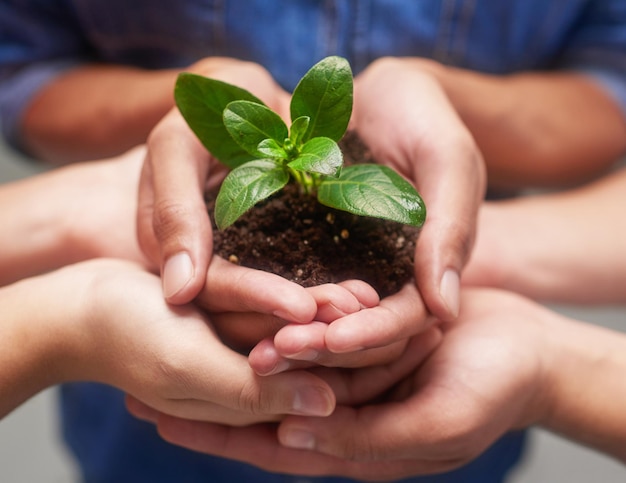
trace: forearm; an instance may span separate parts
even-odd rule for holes
[[[426,62],[422,62],[438,79],[461,117],[472,133],[485,158],[491,185],[505,188],[525,186],[564,186],[584,181],[602,172],[626,151],[626,121],[616,103],[595,83],[583,75],[575,73],[524,73],[505,76],[488,75]]]
[[[0,285],[11,283],[22,278],[47,271],[69,261],[63,254],[70,255],[66,247],[63,251],[66,240],[64,235],[66,226],[70,223],[69,214],[55,208],[59,205],[52,200],[63,199],[63,186],[45,182],[51,178],[56,178],[55,174],[50,173],[3,185],[0,189],[0,204],[3,208],[0,212],[0,224],[3,228],[0,232]]]
[[[626,301],[626,259],[623,255],[623,248],[626,244],[626,225],[623,221],[622,209],[626,184],[626,169],[579,189],[542,195],[523,197],[508,201],[488,203],[484,205],[479,218],[478,238],[464,278],[468,284],[493,286],[508,289],[538,300],[569,303],[621,303]]]
[[[0,327],[0,338],[2,342],[0,353],[0,418],[40,391],[61,381],[59,370],[61,347],[68,342],[53,321],[55,317],[63,318],[63,311],[68,304],[64,301],[56,307],[51,308],[48,302],[52,286],[40,287],[40,280],[28,279],[0,289],[0,305],[3,315]]]
[[[22,123],[23,138],[27,149],[38,158],[62,164],[74,161],[107,157],[121,153],[134,146],[145,142],[150,131],[174,104],[173,91],[178,70],[149,71],[121,66],[89,65],[75,69],[59,77],[36,96],[26,110]]]
[[[0,285],[11,283],[25,277],[43,273],[71,263],[97,257],[116,257],[143,261],[135,236],[135,220],[138,177],[144,151],[137,149],[120,158],[96,162],[82,163],[56,169],[15,182],[0,186],[0,245]]]
[[[588,324],[564,319],[560,319],[551,327],[549,336],[552,340],[552,352],[545,391],[549,400],[549,410],[539,423],[545,427],[566,437],[592,447],[626,461],[626,413],[623,408],[626,403],[626,335]]]

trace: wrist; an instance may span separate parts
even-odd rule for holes
[[[0,289],[0,303],[3,313],[3,323],[0,330],[3,348],[0,352],[0,390],[3,395],[0,401],[0,418],[43,389],[67,380],[63,369],[70,366],[66,361],[72,342],[68,337],[67,325],[71,323],[73,318],[70,313],[71,297],[66,296],[62,298],[56,297],[54,282],[48,281],[49,275],[25,279]],[[36,306],[32,300],[37,300]]]
[[[622,379],[626,366],[626,335],[602,327],[564,318],[555,314],[556,323],[547,332],[550,341],[551,360],[547,368],[544,389],[546,396],[545,410],[536,422],[549,430],[625,459],[626,419],[623,409],[623,402],[626,397],[626,385]]]

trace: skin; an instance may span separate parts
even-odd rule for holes
[[[278,420],[288,413],[328,415],[335,405],[335,396],[327,382],[310,372],[297,371],[261,379],[248,364],[247,357],[235,349],[254,344],[288,322],[302,324],[318,321],[330,322],[379,303],[376,293],[368,285],[355,281],[306,289],[275,275],[237,266],[216,257],[205,275],[207,281],[194,304],[169,305],[162,296],[161,281],[141,252],[134,233],[136,190],[145,150],[139,147],[116,159],[72,165],[0,187],[2,234],[0,303],[4,316],[0,332],[6,342],[1,358],[0,383],[3,396],[0,406],[1,417],[45,387],[68,381],[96,380],[120,388],[146,404],[173,415],[237,425]],[[345,365],[385,363],[399,358],[395,351],[344,356]],[[437,342],[436,337],[417,354],[423,359]],[[231,328],[232,320],[246,321]],[[397,378],[407,374],[406,364]]]
[[[626,462],[623,402],[626,392],[622,376],[626,366],[626,335],[556,314],[524,297],[500,289],[466,288],[462,292],[461,312],[456,322],[436,324],[442,332],[442,341],[422,364],[392,392],[385,388],[385,396],[356,406],[342,403],[342,395],[359,393],[359,385],[337,384],[337,379],[327,379],[337,397],[338,406],[328,418],[287,417],[279,426],[255,425],[241,429],[171,418],[139,404],[129,406],[135,415],[155,423],[164,439],[191,449],[244,461],[269,470],[298,474],[337,475],[376,480],[446,471],[471,461],[504,433],[536,424]],[[466,276],[477,285],[511,284],[547,299],[596,303],[622,303],[620,278],[626,271],[620,268],[623,255],[619,209],[626,177],[620,170],[602,179],[574,190],[485,204],[481,214],[478,240]],[[281,355],[292,360],[292,368],[301,367],[302,359],[287,352]],[[592,260],[578,255],[581,245],[597,255]],[[385,381],[368,374],[368,380],[372,387]],[[350,318],[329,323],[326,332]],[[281,343],[279,333],[273,340],[275,352]],[[560,290],[554,280],[561,280],[568,290]],[[592,213],[582,225],[580,213]]]
[[[623,288],[626,281],[626,262],[620,252],[626,241],[626,227],[621,223],[626,185],[626,170],[619,169],[609,175],[576,189],[539,194],[503,201],[485,203],[481,209],[477,243],[469,263],[463,275],[463,282],[469,285],[505,288],[545,302],[596,304],[626,302]]]
[[[383,58],[374,62],[356,79],[354,125],[383,162],[396,167],[419,187],[429,208],[429,216],[417,249],[416,280],[430,313],[449,321],[458,314],[460,273],[466,263],[474,240],[477,212],[488,172],[491,185],[509,190],[531,185],[559,185],[575,183],[604,171],[626,148],[626,123],[614,101],[594,82],[579,74],[541,72],[494,76],[449,67],[421,58]],[[87,65],[69,72],[41,90],[26,113],[23,128],[27,140],[39,157],[70,159],[112,153],[148,139],[149,151],[141,184],[139,228],[141,246],[151,261],[159,266],[164,282],[164,294],[171,303],[187,303],[199,293],[211,255],[211,230],[201,197],[211,169],[210,157],[187,128],[173,106],[171,91],[177,71],[148,72],[119,66]],[[277,111],[285,114],[289,96],[275,84],[268,72],[256,64],[218,57],[203,59],[185,69],[247,87]],[[92,134],[86,127],[94,117],[100,119]],[[580,123],[576,112],[587,112],[589,122]],[[74,145],[77,153],[62,151]],[[388,105],[394,105],[394,116],[390,116]],[[99,83],[87,82],[97,75]]]
[[[536,424],[626,461],[626,431],[622,403],[626,390],[622,375],[626,367],[626,335],[563,317],[517,295],[490,289],[466,289],[463,293],[461,314],[456,322],[441,324],[442,341],[428,359],[390,393],[374,402],[358,406],[341,404],[342,396],[359,392],[358,377],[349,381],[327,378],[337,396],[338,406],[328,418],[288,416],[277,427],[270,425],[254,425],[243,428],[201,423],[166,416],[139,404],[130,404],[129,408],[136,416],[156,424],[162,437],[171,442],[191,449],[247,462],[270,471],[315,475],[338,475],[367,480],[382,480],[447,471],[471,461],[506,431]],[[385,378],[368,374],[369,385],[382,384]]]

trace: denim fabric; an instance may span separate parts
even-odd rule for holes
[[[122,63],[149,68],[184,67],[205,56],[222,55],[257,61],[267,67],[283,87],[290,90],[309,67],[324,56],[335,54],[348,58],[356,74],[379,56],[424,56],[448,64],[496,74],[538,69],[577,69],[594,77],[626,108],[626,2],[619,0],[426,0],[415,1],[395,0],[176,0],[155,2],[150,0],[0,0],[0,119],[5,135],[12,144],[19,144],[19,122],[24,107],[41,86],[73,64],[94,61]]]

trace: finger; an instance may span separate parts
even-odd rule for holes
[[[326,416],[335,408],[335,398],[328,384],[316,375],[303,371],[294,371],[267,378],[258,377],[248,365],[246,357],[230,350],[214,337],[203,337],[199,331],[197,341],[189,345],[187,353],[180,357],[180,367],[170,362],[163,370],[168,374],[164,387],[149,391],[139,388],[126,387],[129,394],[155,410],[177,417],[235,425],[251,424],[256,422],[277,420],[286,414],[304,414]]]
[[[139,181],[138,193],[137,216],[137,235],[139,244],[142,251],[150,261],[158,267],[160,266],[160,248],[154,232],[153,220],[154,206],[154,198],[152,172],[152,168],[150,164],[144,160]]]
[[[157,423],[160,413],[156,410],[145,404],[136,398],[130,395],[125,395],[125,404],[128,411],[135,417],[146,422]]]
[[[159,433],[164,440],[191,450],[248,463],[267,471],[286,474],[316,476],[339,475],[365,481],[393,480],[412,475],[432,473],[437,471],[440,465],[416,460],[399,460],[364,463],[332,457],[313,451],[295,450],[278,445],[275,426],[268,424],[261,424],[244,427],[230,427],[217,424],[195,422],[161,415],[158,422]]]
[[[373,287],[365,282],[358,280],[348,280],[337,283],[338,285],[344,288],[353,294],[357,299],[361,305],[361,308],[370,308],[376,306],[380,301],[379,295]]]
[[[274,335],[283,327],[290,322],[301,324],[312,322],[313,318],[329,321],[360,309],[361,305],[354,295],[344,288],[337,285],[329,284],[305,289],[301,286],[276,275],[231,264],[215,256],[210,268],[206,286],[198,301],[213,314],[212,322],[221,339],[229,346],[241,352],[249,352],[260,340]],[[258,374],[267,374],[268,369],[258,367]],[[268,367],[265,361],[261,367]]]
[[[361,303],[357,297],[349,290],[338,284],[325,284],[308,288],[307,290],[316,302],[317,308],[317,312],[315,318],[317,321],[329,323],[336,319],[352,313],[358,312],[361,308]]]
[[[331,370],[315,372],[331,386],[336,397],[338,404],[355,406],[375,399],[388,391],[400,381],[413,373],[442,342],[442,331],[437,327],[433,327],[408,340],[402,347],[396,357],[383,364],[366,366],[361,369],[352,371],[343,371]]]
[[[330,352],[338,353],[353,352],[367,348],[382,347],[407,338],[420,332],[432,324],[433,320],[429,318],[426,309],[414,284],[408,283],[398,293],[382,299],[379,305],[342,318],[329,325],[325,338],[326,347]]]
[[[197,301],[205,308],[211,312],[253,312],[272,315],[285,320],[302,323],[310,322],[314,319],[317,309],[317,305],[313,296],[303,287],[280,276],[267,272],[240,266],[226,261],[215,255],[206,275],[206,284]]]
[[[458,147],[452,152],[444,152],[432,158],[432,162],[439,165],[428,170],[429,183],[419,187],[429,210],[427,220],[417,240],[415,254],[415,276],[418,287],[430,312],[442,320],[451,320],[457,317],[459,310],[460,275],[469,258],[475,237],[479,207],[484,195],[484,175],[480,154],[468,147]],[[441,157],[458,160],[452,169],[442,172],[447,163],[441,162]],[[448,143],[448,150],[453,143]]]
[[[433,328],[411,339],[401,341],[379,348],[363,350],[352,353],[334,354],[324,348],[324,324],[314,324],[288,326],[296,331],[295,335],[285,332],[287,328],[280,330],[280,336],[289,339],[285,344],[295,346],[300,337],[306,341],[291,354],[280,349],[281,342],[267,338],[253,348],[248,357],[250,365],[257,374],[265,376],[296,369],[308,368],[318,366],[330,368],[358,368],[377,367],[379,371],[388,364],[402,360],[403,368],[413,360],[421,361],[438,345],[440,338],[440,330]],[[347,376],[366,374],[363,380],[368,383],[377,380],[365,371],[343,372],[330,372],[331,378],[327,380],[326,373],[316,373],[333,385],[336,396],[345,393],[345,387],[351,387],[356,384]],[[411,357],[405,357],[407,347],[411,347]],[[395,379],[386,376],[385,380],[388,384]],[[360,394],[370,394],[364,390],[353,391]],[[305,331],[304,335],[296,332]],[[349,379],[342,379],[344,375]]]
[[[268,337],[257,344],[250,352],[248,356],[248,361],[250,366],[255,373],[261,376],[267,376],[287,371],[299,367],[306,368],[314,365],[311,363],[295,361],[285,358],[277,351],[272,338]]]
[[[164,295],[170,303],[179,304],[188,302],[196,296],[204,284],[206,272],[212,251],[212,229],[204,201],[204,188],[208,173],[208,154],[187,126],[178,111],[174,109],[157,125],[149,137],[147,161],[151,166],[152,190],[153,197],[152,208],[153,214],[152,219],[154,236],[158,245]]]

